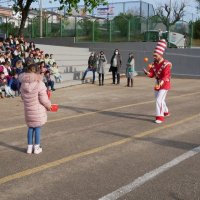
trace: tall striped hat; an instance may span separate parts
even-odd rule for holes
[[[159,40],[154,51],[155,54],[158,54],[162,56],[163,55],[165,50],[167,46],[167,44],[165,40],[164,39],[160,39],[162,40]]]

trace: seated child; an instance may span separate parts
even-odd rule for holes
[[[12,78],[10,79],[9,84],[10,88],[15,92],[15,96],[19,96],[20,94],[20,83],[18,78],[18,74],[16,73],[14,73]]]
[[[50,69],[51,74],[54,76],[56,83],[59,82],[61,83],[62,79],[61,75],[59,71],[58,66],[56,62],[55,61]]]
[[[47,88],[47,90],[49,90],[49,86],[50,87],[52,91],[55,91],[54,85],[54,81],[52,80],[51,79],[50,72],[48,71],[46,71],[44,75],[44,76],[43,80]]]
[[[4,98],[3,93],[5,90],[5,95],[8,97],[12,96],[13,97],[14,97],[13,93],[11,89],[8,85],[8,81],[4,73],[5,72],[0,72],[0,97],[3,98]]]
[[[50,54],[49,61],[48,65],[49,64],[51,67],[55,61],[54,57],[53,59],[53,54]]]
[[[47,69],[50,68],[49,61],[49,54],[45,54],[44,60],[45,64],[45,65]]]

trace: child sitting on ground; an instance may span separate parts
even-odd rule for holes
[[[55,91],[54,85],[54,81],[51,79],[50,72],[48,71],[46,71],[44,75],[43,80],[47,88],[47,90],[49,90],[49,86],[53,92],[54,91]]]
[[[9,87],[15,92],[15,96],[19,96],[20,94],[20,83],[18,78],[18,74],[15,72],[14,71],[13,76],[10,80],[9,83]]]
[[[61,75],[59,71],[58,66],[56,62],[55,61],[50,69],[51,74],[54,76],[56,83],[59,82],[61,83],[62,79]]]
[[[49,64],[51,67],[55,61],[54,57],[53,59],[53,54],[50,54],[49,61],[48,65]]]
[[[45,64],[45,65],[47,69],[50,68],[49,59],[49,54],[45,54],[44,60]]]
[[[14,97],[13,93],[11,89],[8,85],[8,81],[4,73],[5,72],[0,72],[0,97],[3,98],[4,98],[3,93],[5,90],[5,95],[8,97]]]

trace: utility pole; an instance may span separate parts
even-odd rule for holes
[[[172,9],[172,1],[170,0],[170,9],[169,22],[171,21],[171,17]]]
[[[171,20],[172,6],[172,1],[170,0],[170,6],[169,4],[170,9],[169,18],[169,25],[168,30],[169,28],[168,33],[168,44],[170,48],[170,37],[171,39],[170,34],[170,26]]]
[[[140,0],[140,19],[142,15],[142,0]]]
[[[43,18],[42,5],[42,1],[44,0],[40,0],[40,38],[44,37],[43,36]]]

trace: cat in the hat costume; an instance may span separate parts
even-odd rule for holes
[[[153,58],[154,58],[154,62],[148,66],[150,66],[149,71],[145,70],[144,68],[144,72],[148,77],[153,78],[153,76],[156,80],[156,84],[154,88],[155,89],[156,105],[156,118],[155,122],[157,123],[161,123],[164,121],[164,117],[170,115],[168,108],[165,101],[167,93],[171,86],[170,82],[171,76],[171,71],[172,65],[169,61],[164,59],[163,56],[165,50],[167,46],[166,42],[164,39],[160,40],[159,40],[154,51]]]

